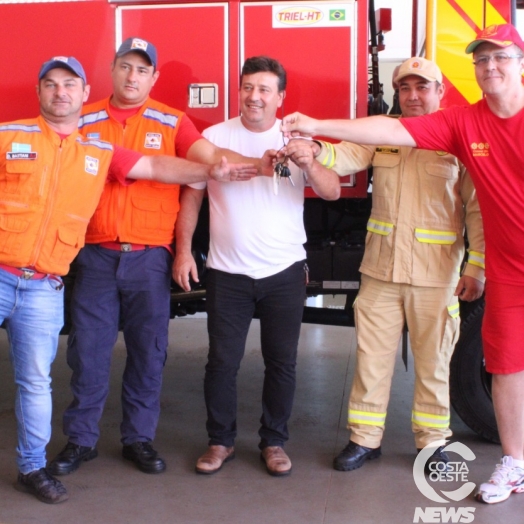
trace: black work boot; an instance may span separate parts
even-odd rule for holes
[[[428,475],[433,472],[444,472],[450,470],[450,466],[449,465],[450,459],[447,453],[443,450],[445,446],[438,446],[429,458],[426,463],[424,468],[424,472]],[[417,452],[420,453],[421,449],[417,449]]]
[[[159,457],[157,452],[153,448],[150,442],[135,442],[130,445],[124,445],[123,447],[122,454],[124,458],[133,461],[137,465],[138,469],[146,473],[159,473],[165,471],[166,467],[165,461]]]
[[[334,469],[341,471],[349,471],[360,468],[364,463],[365,460],[369,460],[377,458],[381,455],[381,447],[375,448],[368,448],[357,444],[349,440],[349,444],[334,458],[333,465]]]
[[[78,469],[82,462],[92,460],[98,456],[98,450],[94,447],[90,447],[82,446],[68,442],[64,449],[52,460],[47,469],[51,474],[59,476],[62,475],[66,475]]]

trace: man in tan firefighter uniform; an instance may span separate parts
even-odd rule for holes
[[[484,286],[484,241],[481,215],[473,184],[463,165],[454,157],[444,152],[392,146],[362,146],[343,142],[334,146],[325,142],[317,159],[340,174],[354,173],[373,165],[373,207],[367,227],[366,249],[360,269],[362,276],[361,286],[354,307],[357,342],[357,363],[349,403],[348,427],[351,431],[350,442],[334,460],[334,468],[343,471],[357,469],[368,459],[377,458],[380,454],[396,354],[403,327],[407,323],[414,360],[415,378],[412,424],[417,449],[450,437],[449,365],[453,350],[459,336],[459,299],[471,301],[481,297]],[[423,58],[410,58],[401,65],[394,79],[398,87],[402,117],[413,117],[437,111],[444,92],[441,72],[436,64]],[[433,462],[447,463],[449,459],[442,447],[436,447],[426,469]],[[459,269],[464,256],[464,229],[466,225],[469,244],[467,261],[461,275]]]

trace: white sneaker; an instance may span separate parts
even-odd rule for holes
[[[495,470],[491,476],[489,482],[481,484],[475,496],[478,501],[484,502],[490,504],[501,502],[508,499],[512,492],[519,493],[524,492],[524,469],[514,465],[512,456],[504,456],[499,464],[497,464]]]

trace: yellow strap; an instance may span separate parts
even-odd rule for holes
[[[420,426],[424,427],[445,428],[449,427],[450,417],[449,415],[439,415],[414,411],[412,411],[412,422]]]
[[[386,413],[379,413],[363,411],[350,410],[349,411],[348,420],[349,424],[359,424],[377,426],[384,426],[385,424]]]
[[[460,310],[459,303],[457,303],[446,307],[448,311],[449,315],[453,318],[455,318],[459,317],[460,313]]]
[[[389,235],[393,230],[394,224],[393,224],[369,218],[367,225],[367,230],[374,233],[385,236]]]
[[[336,152],[334,147],[332,143],[322,141],[321,143],[323,148],[325,147],[326,149],[326,157],[322,160],[321,164],[326,167],[330,169],[333,167],[336,161]]]
[[[483,269],[485,269],[485,255],[482,253],[474,251],[469,251],[468,256],[468,263],[482,268]]]
[[[416,228],[415,231],[415,236],[419,242],[424,243],[436,244],[445,245],[451,245],[456,241],[457,235],[455,232],[445,231],[431,230]]]

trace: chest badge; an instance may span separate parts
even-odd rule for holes
[[[98,158],[91,157],[86,155],[85,160],[85,171],[90,174],[95,176],[98,174],[99,162]]]
[[[160,133],[156,133],[148,132],[145,139],[144,147],[148,149],[160,149],[162,140],[162,136]]]

